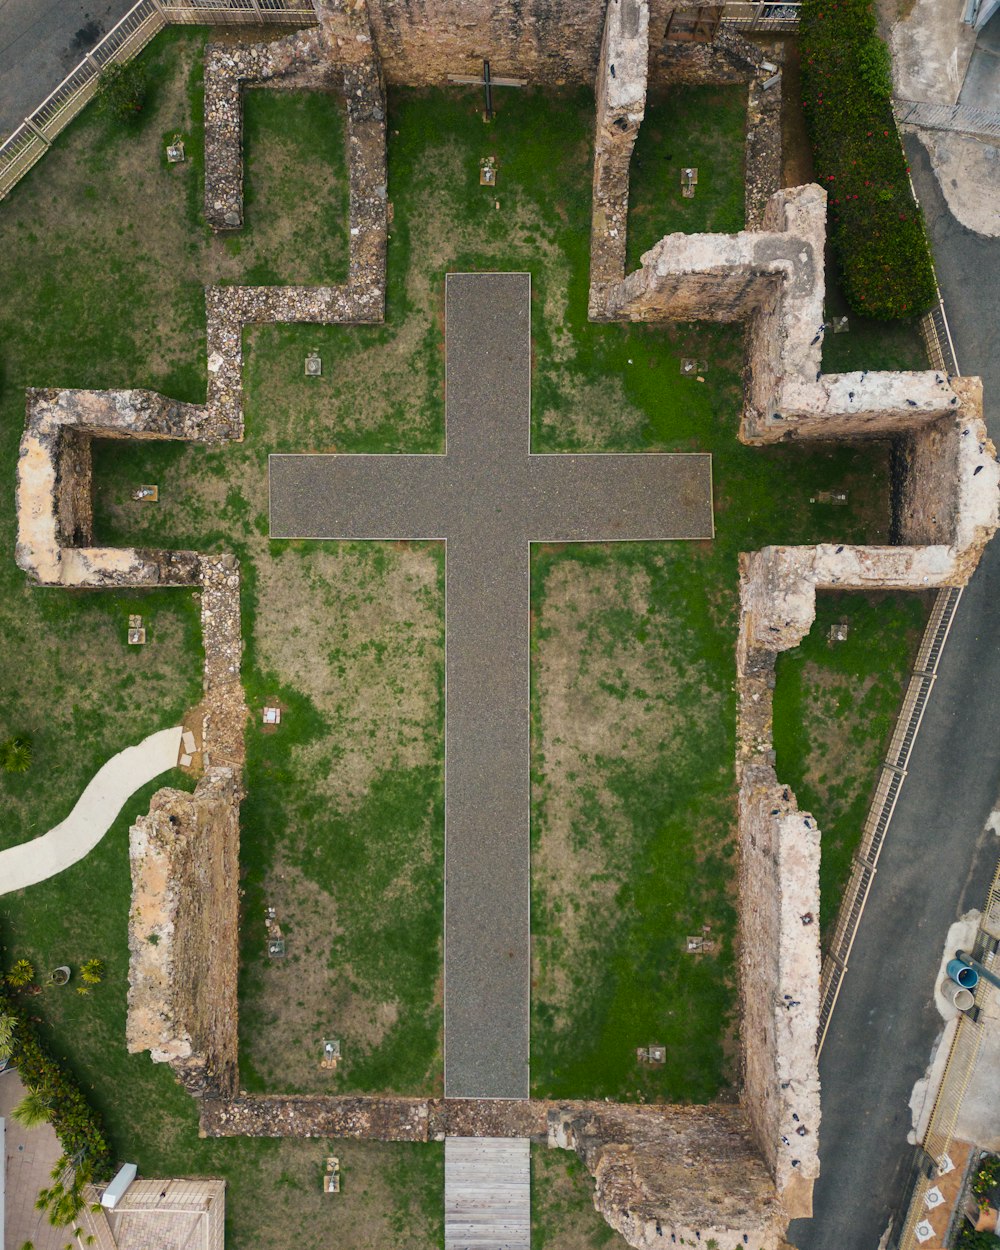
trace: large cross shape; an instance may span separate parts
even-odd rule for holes
[[[530,454],[530,275],[525,273],[449,274],[446,280],[446,455],[273,455],[270,459],[270,529],[272,538],[404,540],[443,539],[446,543],[445,937],[445,1093],[447,1097],[524,1098],[529,1094],[530,927],[529,760],[529,559],[531,542],[692,539],[712,537],[711,460],[708,454]]]

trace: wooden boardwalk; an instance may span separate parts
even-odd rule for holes
[[[445,1139],[445,1250],[530,1250],[530,1142],[526,1139],[449,1137]]]

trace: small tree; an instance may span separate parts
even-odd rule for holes
[[[32,759],[32,749],[30,739],[22,736],[12,736],[0,743],[0,767],[5,772],[15,774],[25,773],[29,769]]]
[[[18,989],[26,987],[32,983],[35,973],[33,965],[26,959],[21,958],[15,962],[7,976],[7,981],[10,986]]]
[[[126,121],[142,110],[147,92],[147,79],[144,65],[136,60],[122,63],[113,63],[102,71],[98,83],[97,96],[101,110],[120,121]]]

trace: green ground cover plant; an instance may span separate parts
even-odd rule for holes
[[[534,1250],[613,1250],[627,1244],[596,1210],[593,1204],[593,1181],[587,1169],[575,1152],[553,1149],[543,1144],[531,1143],[531,1243]]]
[[[812,812],[821,830],[821,924],[824,938],[831,935],[873,792],[932,603],[933,596],[876,594],[818,594],[815,625],[799,646],[778,656],[774,706],[774,739],[778,777],[793,787],[801,810]],[[843,620],[848,626],[848,638],[842,642],[830,642],[830,627]]]
[[[748,90],[745,84],[704,86],[679,84],[650,93],[630,165],[629,202],[626,272],[639,268],[641,256],[669,232],[735,233],[745,227],[744,160]],[[682,196],[681,169],[694,166],[699,172],[695,197],[689,199]]]
[[[533,274],[534,450],[711,450],[714,460],[717,537],[713,543],[539,551],[534,571],[537,612],[551,604],[554,578],[568,602],[585,599],[602,580],[636,590],[634,601],[592,613],[582,653],[606,672],[599,715],[663,714],[671,684],[686,664],[709,675],[702,705],[688,682],[668,723],[676,755],[649,744],[647,759],[594,759],[572,821],[625,907],[597,963],[592,943],[556,946],[557,902],[573,911],[573,861],[535,885],[545,982],[535,994],[535,1062],[539,1090],[634,1097],[709,1098],[731,1079],[733,649],[738,551],[769,541],[884,541],[888,534],[888,454],[882,446],[746,448],[737,442],[742,337],[739,327],[592,326],[586,319],[593,99],[590,92],[511,92],[484,130],[476,92],[392,90],[389,100],[389,183],[394,212],[389,249],[387,324],[378,327],[258,326],[245,334],[247,441],[222,448],[119,442],[95,447],[95,501],[99,541],[236,552],[244,572],[245,681],[252,710],[243,847],[247,894],[241,1005],[245,1077],[255,1087],[319,1089],[316,1044],[333,1024],[355,1029],[335,1088],[434,1090],[439,1079],[441,659],[441,553],[426,545],[269,543],[266,462],[268,451],[434,451],[443,448],[443,276],[450,268],[526,268]],[[4,375],[1,473],[12,483],[26,385],[147,386],[190,401],[204,400],[203,283],[241,279],[264,225],[251,202],[239,254],[200,225],[200,36],[172,34],[150,46],[150,102],[127,134],[86,113],[0,209]],[[229,1176],[234,1246],[283,1244],[265,1195],[296,1194],[320,1143],[199,1142],[194,1106],[167,1071],[123,1050],[128,897],[127,822],[149,804],[148,787],[84,863],[24,894],[0,898],[0,917],[11,942],[40,968],[80,953],[105,960],[105,983],[91,996],[44,994],[40,1026],[103,1115],[117,1156],[139,1158],[145,1175],[204,1172]],[[25,781],[2,779],[25,811],[23,838],[54,824],[106,754],[179,716],[200,694],[197,607],[189,591],[116,598],[30,590],[12,564],[12,511],[3,511],[6,635],[24,640],[3,724],[34,739],[36,760]],[[675,1013],[693,1008],[692,1025],[673,1034],[669,1077],[634,1070],[634,1049],[667,1020],[655,963],[675,949],[651,922],[684,889],[711,915],[720,955],[674,969]],[[70,760],[63,795],[39,800],[27,784],[42,764],[42,735],[21,709],[48,713],[60,707],[59,761]],[[265,962],[262,908],[278,899],[289,939],[288,976]],[[644,637],[669,639],[669,661],[628,687],[617,676]],[[419,1196],[441,1185],[432,1153],[416,1151],[398,1210],[421,1209]],[[536,755],[535,849],[546,855],[554,776]],[[158,645],[127,654],[115,614],[150,613]],[[405,900],[399,919],[363,927],[377,884],[386,903]],[[186,134],[190,161],[168,169],[160,158],[164,134]],[[298,245],[259,253],[283,282],[298,261]],[[404,1167],[403,1154],[369,1144],[370,1174]],[[284,709],[280,732],[263,734],[259,708],[274,698]],[[316,256],[345,228],[328,213],[317,222]],[[158,506],[133,504],[130,489],[149,480],[161,486]],[[572,986],[567,1017],[557,1017],[546,986]],[[682,355],[706,360],[705,383],[679,375]],[[821,490],[849,490],[849,509],[809,502]],[[498,187],[479,187],[479,159],[497,156]],[[324,357],[323,378],[305,379],[301,361],[314,348]],[[701,799],[696,830],[682,829],[668,795],[688,814]],[[96,262],[81,274],[78,239],[85,236]],[[268,138],[250,136],[251,179]],[[354,1232],[338,1222],[321,1226],[348,1247]],[[378,1224],[370,1244],[407,1243]],[[410,1239],[438,1238],[434,1226],[418,1220]],[[608,793],[616,807],[611,821],[594,803]],[[625,828],[620,863],[607,834]],[[625,967],[633,941],[638,969]]]
[[[931,255],[921,212],[912,194],[905,157],[893,119],[887,50],[879,37],[874,5],[868,0],[803,0],[799,39],[803,106],[814,153],[816,178],[828,192],[830,241],[841,274],[845,296],[853,312],[881,320],[912,317],[928,310],[936,300],[936,288]]]

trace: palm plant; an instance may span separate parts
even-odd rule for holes
[[[0,769],[7,773],[18,774],[24,773],[29,769],[32,759],[32,749],[30,739],[18,736],[12,736],[0,743]]]
[[[15,1018],[6,1012],[0,1012],[0,1065],[10,1059],[13,1053],[15,1036]]]
[[[50,1100],[38,1091],[29,1090],[24,1097],[11,1111],[12,1118],[27,1129],[33,1129],[49,1122],[51,1111]]]

